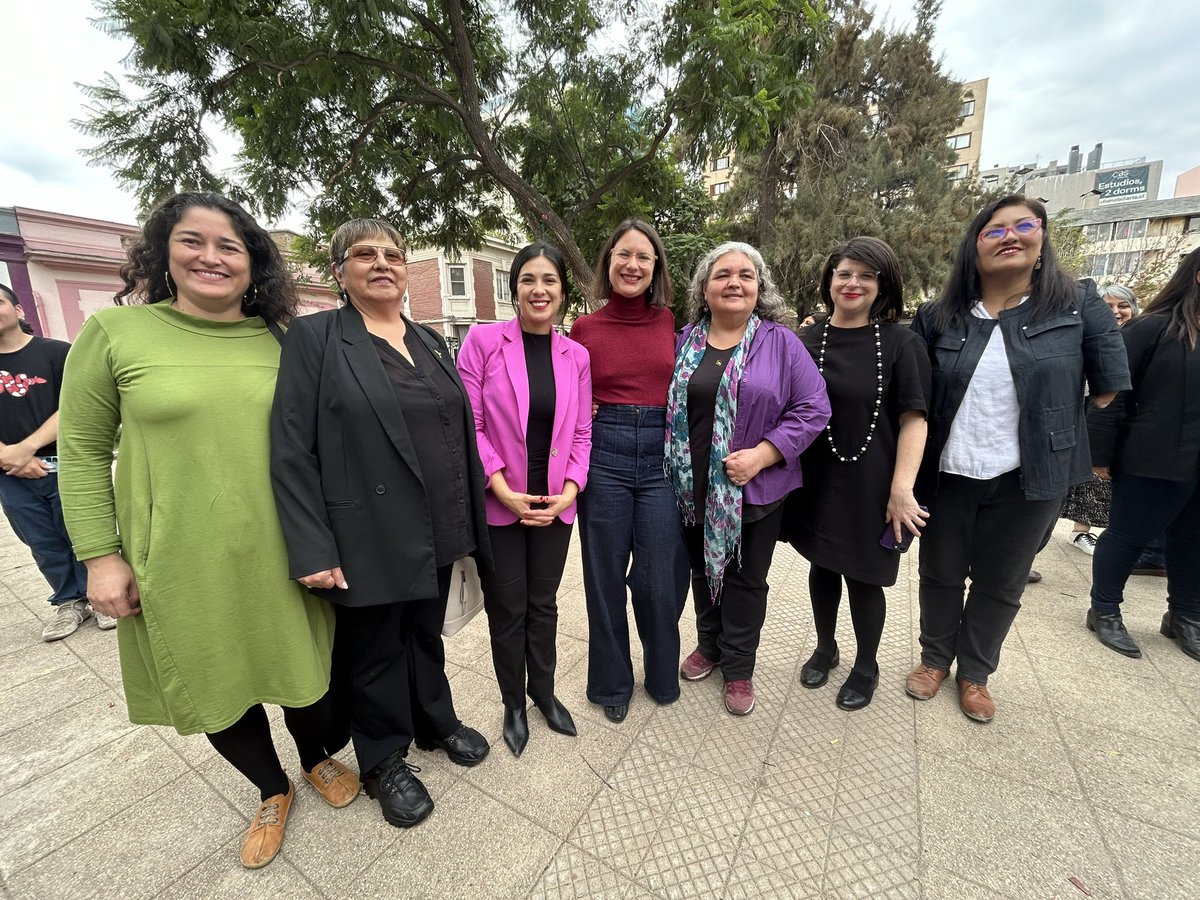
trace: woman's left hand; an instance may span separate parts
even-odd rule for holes
[[[895,538],[898,544],[902,541],[902,528],[907,528],[914,536],[920,536],[921,530],[926,524],[929,513],[922,510],[914,496],[912,490],[893,491],[889,499],[885,521],[892,526]]]
[[[765,468],[782,459],[782,454],[769,442],[765,440],[752,448],[737,450],[722,459],[726,475],[734,485],[744,486]]]

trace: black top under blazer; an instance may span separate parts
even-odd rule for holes
[[[433,598],[438,595],[431,512],[413,440],[371,337],[359,312],[351,305],[294,319],[283,345],[271,422],[271,477],[289,560],[289,577],[297,578],[340,566],[349,587],[313,591],[334,603],[358,607]],[[464,399],[467,460],[477,563],[491,568],[484,491],[485,481],[477,447],[470,402],[441,335],[407,320],[460,391]]]
[[[1166,314],[1145,314],[1135,318],[1121,328],[1132,374],[1132,389],[1121,393],[1107,408],[1089,412],[1088,425],[1094,467],[1111,467],[1114,472],[1178,482],[1195,480],[1200,463],[1200,353],[1187,342],[1165,334],[1170,320]]]

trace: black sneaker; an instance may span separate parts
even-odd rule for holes
[[[409,764],[398,751],[362,778],[363,784],[368,796],[379,801],[383,816],[390,825],[407,828],[414,826],[426,818],[434,810],[434,804],[426,788],[414,773],[420,771],[419,767]]]

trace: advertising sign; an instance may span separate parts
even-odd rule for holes
[[[1098,172],[1095,188],[1101,193],[1099,204],[1103,205],[1147,199],[1150,176],[1150,165],[1143,165]]]

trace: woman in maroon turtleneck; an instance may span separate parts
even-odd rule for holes
[[[614,723],[624,721],[633,691],[633,669],[630,657],[627,600],[629,594],[644,653],[645,689],[661,705],[678,699],[679,621],[688,590],[689,568],[682,537],[679,511],[663,466],[667,390],[674,370],[674,318],[670,308],[672,293],[662,242],[652,226],[640,220],[628,219],[621,223],[604,246],[593,282],[594,297],[608,301],[600,310],[576,320],[569,336],[590,351],[594,403],[598,408],[593,424],[592,451],[587,488],[578,499],[585,590],[589,619],[589,661],[587,695]]]

